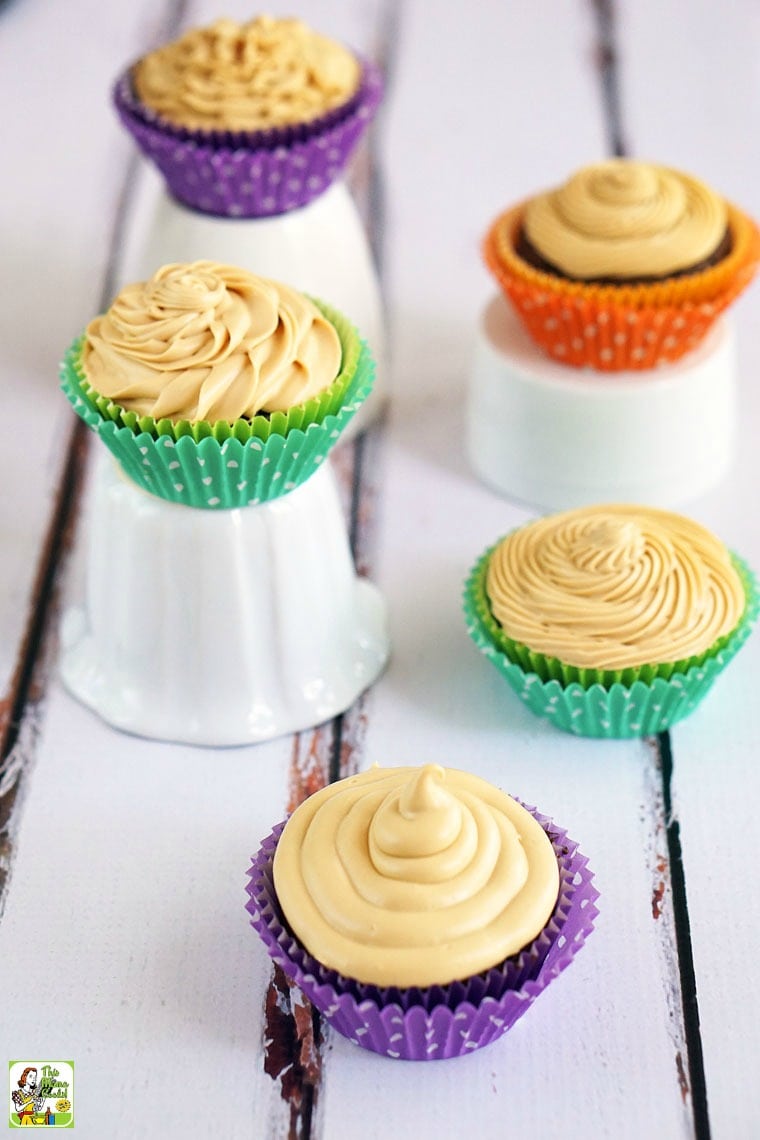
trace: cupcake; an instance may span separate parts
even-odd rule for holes
[[[760,235],[754,221],[699,180],[669,167],[625,159],[612,159],[580,169],[562,186],[542,193],[506,211],[491,225],[484,242],[485,260],[534,341],[554,359],[566,365],[612,371],[649,369],[675,361],[699,345],[718,316],[751,281],[760,258]]]
[[[77,412],[102,438],[127,474],[143,489],[170,501],[203,508],[241,507],[271,500],[301,484],[320,464],[371,388],[375,365],[353,327],[338,313],[284,285],[231,266],[201,261],[163,266],[147,281],[125,286],[104,315],[96,317],[68,351],[62,369],[62,387]]]
[[[341,173],[379,103],[382,87],[378,70],[340,45],[316,33],[298,20],[261,16],[241,25],[225,18],[206,28],[194,29],[136,62],[117,81],[113,96],[119,115],[147,157],[160,168],[175,199],[201,212],[230,217],[266,217],[304,206],[324,191]]]
[[[607,505],[582,508],[541,518],[508,534],[478,560],[465,585],[464,606],[468,632],[531,710],[574,734],[599,737],[631,737],[664,731],[694,708],[749,635],[758,613],[757,581],[749,568],[704,527],[678,514],[637,505]]]
[[[269,954],[338,1031],[363,1047],[395,1058],[429,1060],[462,1055],[500,1037],[573,958],[592,928],[597,894],[585,859],[561,828],[476,776],[431,764],[418,768],[375,768],[324,788],[310,797],[263,842],[250,871],[248,910]]]

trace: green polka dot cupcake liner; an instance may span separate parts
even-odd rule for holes
[[[658,675],[656,666],[645,666],[631,679],[603,683],[594,670],[583,670],[584,678],[566,681],[543,670],[534,669],[522,654],[513,658],[510,652],[510,639],[494,636],[494,628],[499,625],[492,616],[485,591],[485,578],[492,547],[476,563],[466,581],[463,601],[467,631],[478,648],[496,667],[519,698],[535,714],[553,723],[557,728],[578,736],[621,739],[652,735],[666,730],[689,714],[705,696],[718,676],[748,638],[757,619],[760,601],[756,576],[737,555],[730,555],[745,589],[746,607],[741,620],[730,634],[718,641],[698,662],[680,671],[666,668],[665,675]],[[531,656],[540,667],[540,653]]]
[[[348,320],[318,300],[314,302],[339,333],[343,352],[341,373],[329,387],[309,401],[288,410],[229,423],[223,420],[215,423],[160,420],[130,412],[92,391],[84,374],[81,360],[84,335],[78,337],[67,351],[61,367],[61,387],[76,412],[108,447],[126,475],[144,490],[165,500],[203,509],[227,509],[257,505],[278,498],[305,482],[321,465],[351,419],[371,391],[376,369],[370,351]]]

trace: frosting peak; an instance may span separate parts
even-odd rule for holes
[[[287,921],[307,950],[324,964],[364,983],[400,986],[444,984],[487,969],[523,948],[537,936],[552,913],[559,889],[559,873],[551,842],[533,817],[515,801],[476,776],[430,764],[422,768],[374,769],[330,786],[310,797],[291,815],[278,844],[274,864],[275,887]]]
[[[741,580],[724,545],[700,524],[672,512],[631,505],[584,507],[539,519],[511,533],[496,547],[489,560],[486,589],[494,616],[510,638],[537,652],[578,667],[613,670],[679,661],[701,654],[738,624],[746,603]]]
[[[242,25],[224,18],[205,28],[190,30],[177,41],[152,52],[137,64],[132,77],[139,99],[171,123],[192,129],[250,131],[310,121],[347,102],[359,86],[360,68],[354,56],[341,45],[315,33],[299,20],[261,16]]]
[[[163,266],[148,281],[125,286],[107,311],[87,326],[83,357],[86,376],[93,389],[131,412],[176,421],[230,421],[288,408],[304,402],[330,385],[340,372],[342,350],[337,332],[311,301],[285,285],[255,276],[242,269],[207,261]]]
[[[720,245],[729,223],[726,202],[700,181],[687,174],[666,167],[625,159],[612,159],[581,169],[560,187],[534,197],[526,204],[523,220],[526,235],[539,254],[565,274],[574,279],[660,277],[682,271],[709,258]]]
[[[570,547],[570,556],[577,569],[593,574],[607,570],[623,570],[634,565],[641,558],[645,543],[644,536],[635,521],[612,518],[602,518],[590,528],[587,535],[580,534]]]

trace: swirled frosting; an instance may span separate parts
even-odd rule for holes
[[[255,276],[240,268],[204,261],[163,266],[146,282],[128,285],[120,292],[107,312],[88,324],[82,358],[87,379],[94,390],[130,412],[176,421],[231,421],[298,405],[330,385],[340,372],[342,350],[338,333],[311,301],[285,285]]]
[[[493,614],[509,637],[536,651],[574,666],[616,670],[643,665],[674,662],[702,653],[737,624],[746,604],[741,580],[724,545],[701,525],[675,513],[632,505],[592,506],[542,518],[511,533],[496,547],[489,560],[486,589]]]
[[[133,81],[137,97],[172,124],[192,129],[257,130],[291,124],[308,122],[347,102],[359,86],[360,68],[354,56],[341,45],[315,33],[299,20],[260,16],[243,25],[224,18],[205,28],[190,30],[177,41],[148,54],[134,68]]]
[[[559,887],[558,865],[550,841],[538,822],[514,800],[475,775],[428,764],[421,768],[375,768],[322,789],[296,809],[281,835],[274,859],[274,883],[285,917],[299,941],[324,965],[358,981],[383,986],[428,986],[465,978],[496,965],[531,942],[545,926],[555,906]]]
[[[539,254],[568,277],[582,280],[648,277],[663,277],[686,269],[707,259],[720,245],[729,222],[726,203],[698,179],[669,168],[626,159],[612,159],[581,169],[560,187],[533,198],[526,204],[523,220],[524,232]]]

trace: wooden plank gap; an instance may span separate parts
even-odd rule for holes
[[[275,967],[265,1000],[265,1071],[280,1084],[280,1095],[289,1107],[289,1139],[308,1140],[321,1132],[318,1106],[328,1040],[317,1012]],[[294,737],[289,784],[289,811],[318,788],[359,770],[367,728],[369,693],[363,693],[351,708],[328,724]],[[346,511],[349,541],[357,572],[366,575],[371,569],[369,553],[374,525],[378,464],[367,462],[369,453],[376,460],[383,428],[377,424],[348,444],[336,447],[332,460]],[[379,153],[383,113],[382,105],[366,141],[346,178],[362,215],[382,286],[385,215],[381,161]],[[400,2],[387,0],[379,12],[370,54],[382,66],[386,80],[385,101],[388,97],[388,75],[393,73],[398,36]]]
[[[620,89],[620,72],[617,30],[618,22],[618,6],[615,0],[591,0],[596,26],[595,63],[601,85],[603,107],[609,150],[614,157],[626,157],[629,152],[625,140]]]
[[[282,1098],[289,1108],[288,1140],[308,1140],[312,1133],[312,1124],[316,1111],[321,1081],[323,1061],[323,1041],[320,1017],[298,988],[291,983],[279,966],[275,966],[272,981],[266,994],[264,1034],[264,1067],[266,1074],[279,1083]]]
[[[696,976],[692,946],[685,873],[680,836],[680,825],[673,806],[672,792],[674,763],[670,734],[666,731],[657,737],[661,769],[663,807],[667,842],[669,869],[683,1017],[688,1055],[688,1076],[690,1088],[696,1140],[709,1140],[711,1134],[697,992]],[[685,1075],[682,1061],[680,1073],[683,1093]]]

